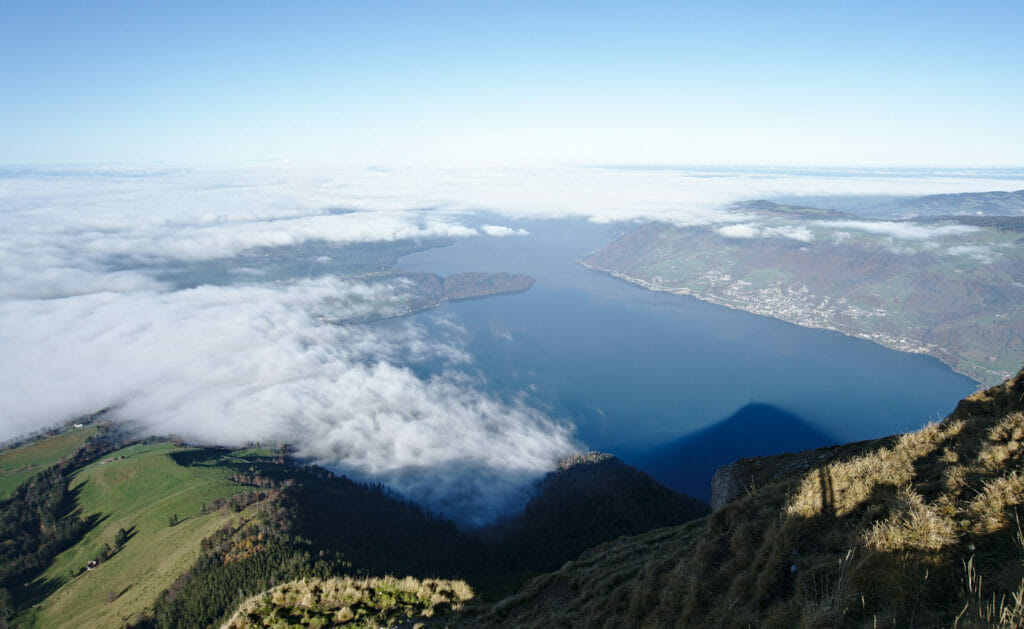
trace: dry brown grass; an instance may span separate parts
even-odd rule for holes
[[[823,626],[1021,626],[1024,621],[1024,536],[1019,535],[1015,514],[1024,512],[1024,371],[1005,384],[971,395],[944,421],[900,437],[824,450],[807,460],[819,461],[813,467],[765,484],[696,523],[619,540],[593,549],[556,572],[531,580],[519,593],[465,620],[468,625],[597,627],[734,626],[818,627]]]
[[[894,507],[890,516],[873,524],[862,536],[865,545],[872,550],[891,552],[910,550],[938,551],[957,541],[953,519],[945,515],[934,505],[926,504],[921,496],[908,487],[901,487]]]

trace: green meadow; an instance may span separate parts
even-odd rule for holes
[[[7,499],[18,486],[36,474],[66,457],[70,456],[83,445],[98,430],[94,425],[70,430],[55,436],[31,442],[20,447],[0,453],[0,500]]]
[[[130,623],[153,604],[159,594],[194,563],[200,554],[200,542],[232,518],[246,518],[246,511],[236,514],[221,510],[201,515],[203,503],[254,490],[231,481],[231,467],[208,465],[179,465],[171,455],[189,450],[166,442],[132,445],[85,466],[74,475],[69,486],[77,502],[77,510],[70,517],[92,517],[96,522],[79,542],[58,556],[36,584],[41,592],[48,594],[42,602],[15,620],[15,626],[47,628],[56,627],[117,627]],[[87,563],[101,556],[105,544],[116,549],[115,539],[121,528],[128,533],[127,540],[110,558],[92,570],[83,570]],[[240,452],[238,456],[226,453],[219,456],[237,465],[249,460]]]

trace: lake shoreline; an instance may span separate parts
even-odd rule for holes
[[[622,273],[590,265],[580,257],[574,261],[592,272],[603,274],[650,291],[690,297],[706,303],[785,322],[805,328],[831,331],[849,337],[868,341],[890,350],[911,354],[927,355],[940,361],[954,372],[968,378],[976,384],[978,391],[1006,379],[1007,375],[978,366],[974,366],[978,371],[988,374],[992,380],[978,378],[979,374],[963,368],[959,360],[945,349],[934,346],[927,346],[905,338],[891,339],[883,335],[873,335],[846,330],[833,326],[810,323],[784,318],[767,311],[763,312],[729,303],[712,295],[707,295],[685,288],[668,288]]]

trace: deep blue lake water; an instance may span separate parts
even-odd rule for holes
[[[918,428],[949,413],[958,401],[978,386],[931,357],[901,353],[864,341],[708,304],[689,297],[654,292],[587,269],[572,260],[607,243],[616,228],[576,220],[512,222],[530,231],[530,236],[466,238],[451,246],[414,253],[399,261],[402,269],[443,274],[464,271],[504,271],[529,274],[538,280],[528,292],[449,304],[414,316],[416,321],[442,335],[452,335],[453,322],[462,328],[456,333],[475,360],[465,369],[483,379],[491,393],[508,400],[519,398],[562,421],[575,423],[578,438],[589,447],[623,456],[695,431],[725,418],[750,403],[769,404],[795,414],[841,442],[875,437]]]

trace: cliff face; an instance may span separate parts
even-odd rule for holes
[[[965,399],[946,420],[913,433],[789,455],[737,461],[716,475],[716,511],[701,520],[610,542],[591,549],[557,571],[532,579],[516,594],[466,620],[490,626],[756,626],[1021,626],[1024,622],[1024,540],[1017,515],[1024,510],[1024,370],[1011,380]]]

